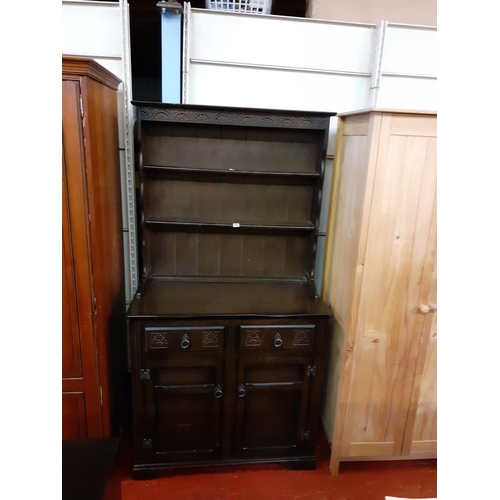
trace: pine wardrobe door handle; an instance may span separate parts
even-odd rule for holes
[[[215,389],[214,395],[216,399],[222,398],[223,394],[223,391],[221,385],[217,385]]]
[[[421,304],[419,307],[420,312],[426,314],[430,312],[436,312],[437,310],[437,305],[433,303],[429,303],[431,304]]]
[[[243,384],[241,384],[238,388],[238,397],[242,398],[245,397],[246,393],[246,391]]]

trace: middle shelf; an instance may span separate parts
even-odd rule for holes
[[[306,234],[315,230],[315,226],[309,221],[303,221],[299,223],[290,223],[284,222],[272,224],[266,224],[257,222],[249,223],[199,220],[173,219],[166,220],[152,217],[148,217],[145,221],[145,225],[150,229],[165,230],[179,232],[221,233],[238,234],[275,234],[279,235]]]

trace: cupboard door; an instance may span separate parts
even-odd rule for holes
[[[306,421],[310,382],[311,368],[310,358],[291,357],[289,358],[256,358],[240,359],[238,366],[236,434],[235,438],[236,454],[241,457],[286,457],[307,451],[310,439]]]
[[[425,286],[421,298],[421,304],[430,310],[424,316],[422,336],[418,355],[416,372],[403,445],[402,455],[408,455],[418,458],[435,458],[437,454],[437,303],[437,271],[436,248],[436,219],[434,215],[434,222],[429,239],[427,264],[425,274],[424,286],[430,281],[430,286]]]
[[[383,115],[381,125],[381,137],[378,150],[361,287],[349,385],[340,457],[384,457],[401,455],[412,391],[417,369],[417,359],[425,317],[419,309],[423,294],[428,289],[423,283],[428,279],[427,253],[435,216],[433,208],[436,190],[436,152],[435,119],[417,116],[411,124],[406,117]]]
[[[218,458],[221,452],[222,408],[224,397],[223,360],[204,358],[197,359],[191,358],[146,363],[146,367],[139,372],[145,397],[146,427],[140,443],[144,454],[143,458],[157,462],[171,462],[204,460]]]
[[[83,133],[80,112],[80,84],[75,81],[63,81],[62,86],[62,217],[62,410],[62,439],[100,438],[104,436],[102,417],[96,348],[94,340],[93,296],[88,231],[88,212],[86,194],[85,167],[83,148]]]
[[[414,396],[416,401],[411,406],[409,420],[402,454],[412,456],[416,458],[437,458],[437,452],[437,375],[437,317],[434,313],[429,319],[430,327],[425,329],[423,341],[426,345],[422,372],[417,378],[415,382]]]

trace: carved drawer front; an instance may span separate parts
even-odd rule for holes
[[[279,325],[275,326],[267,325],[246,325],[240,327],[239,346],[242,350],[265,349],[281,350],[284,349],[312,349],[314,342],[314,325],[306,324],[308,325]]]
[[[209,326],[205,327],[145,327],[145,348],[146,352],[170,352],[215,351],[219,351],[224,349],[224,333],[225,327],[221,326]]]

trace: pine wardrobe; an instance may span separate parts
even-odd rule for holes
[[[333,363],[328,375],[327,403],[332,433],[331,472],[337,474],[340,461],[418,458],[436,457],[436,213],[436,172],[437,116],[435,112],[372,109],[339,115],[334,166],[334,177],[327,230],[322,297],[333,309],[335,322],[331,359]]]

